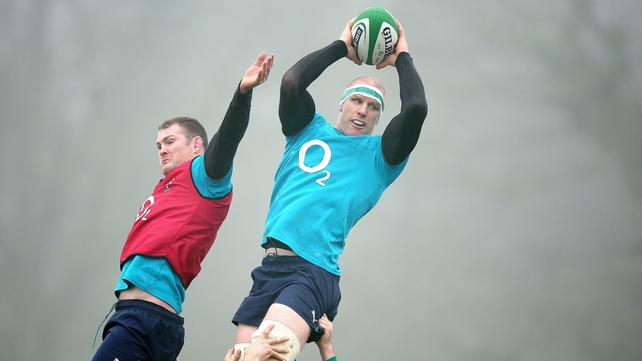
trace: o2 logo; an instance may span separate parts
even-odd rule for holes
[[[298,164],[301,170],[308,173],[316,173],[322,170],[325,175],[315,181],[321,186],[325,186],[324,181],[330,178],[330,172],[323,169],[329,164],[331,157],[331,150],[329,146],[324,142],[319,140],[312,140],[305,143],[301,148],[299,152],[299,162]],[[323,152],[323,157],[319,164],[311,167],[307,166],[304,162],[307,152],[312,146],[318,146],[322,148]]]
[[[154,203],[154,196],[152,195],[142,204],[134,222],[135,222],[141,219],[146,221],[146,216],[150,213],[151,209],[150,210],[151,207]]]

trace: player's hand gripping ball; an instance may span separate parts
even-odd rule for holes
[[[370,65],[376,65],[380,63],[389,55],[395,52],[399,32],[397,26],[395,18],[384,8],[379,6],[375,6],[366,9],[357,16],[351,30],[353,39],[352,44],[356,51],[358,58],[364,63]]]

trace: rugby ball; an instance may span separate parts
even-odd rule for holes
[[[368,7],[356,17],[351,30],[352,34],[352,44],[356,51],[358,58],[364,63],[370,65],[376,65],[380,63],[389,55],[395,52],[399,32],[397,26],[395,18],[385,8],[378,6]]]

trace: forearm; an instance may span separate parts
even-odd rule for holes
[[[304,57],[291,67],[284,75],[284,82],[294,78],[296,90],[304,90],[325,71],[325,69],[341,58],[347,56],[347,46],[342,40],[336,40],[327,46],[311,53]]]
[[[282,130],[285,135],[292,135],[297,133],[303,129],[313,118],[316,111],[314,102],[312,97],[307,90],[308,86],[322,74],[325,69],[341,58],[346,56],[348,51],[345,42],[338,40],[331,44],[308,55],[301,59],[284,74],[281,85],[279,109],[279,116],[282,126]]]
[[[385,160],[391,165],[397,165],[404,161],[409,155],[416,145],[418,140],[423,123],[427,114],[427,104],[423,84],[419,75],[414,66],[413,60],[407,52],[403,52],[398,57],[395,64],[399,77],[399,81],[401,104],[401,110],[399,114],[392,119],[384,132],[382,136],[382,150]]]
[[[319,347],[320,356],[322,361],[337,361],[337,360],[336,356],[332,347],[332,345],[330,345],[326,347]]]
[[[239,144],[244,135],[249,123],[249,118],[252,95],[252,90],[245,94],[240,93],[238,86],[236,91],[219,128],[212,138],[204,154],[204,161],[208,177],[212,179],[221,179],[227,174],[232,166],[234,157]]]

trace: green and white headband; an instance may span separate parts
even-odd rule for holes
[[[353,94],[359,94],[369,98],[372,98],[378,101],[381,105],[381,110],[383,113],[384,107],[384,96],[380,90],[372,86],[365,84],[357,84],[353,86],[346,89],[343,94],[341,100],[339,104],[340,105],[349,97]]]

